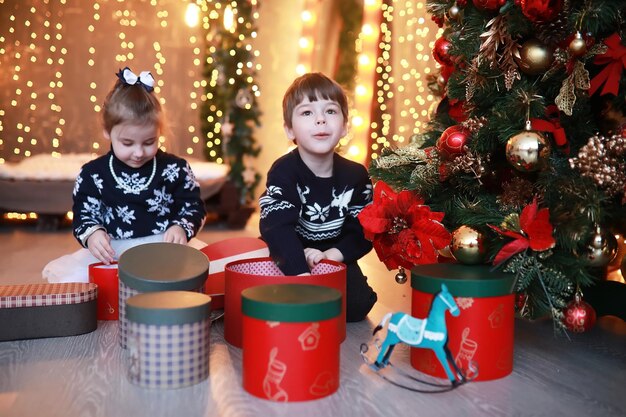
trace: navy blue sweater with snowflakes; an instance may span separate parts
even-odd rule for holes
[[[73,192],[73,234],[84,247],[88,236],[101,227],[114,239],[125,239],[143,237],[163,233],[172,225],[178,225],[184,229],[189,240],[195,235],[201,226],[205,217],[204,203],[201,199],[199,186],[188,163],[183,159],[159,150],[152,161],[139,168],[129,167],[114,156],[112,151],[85,164],[78,175]]]
[[[335,154],[333,164],[333,176],[328,178],[317,177],[304,163],[296,149],[276,160],[267,174],[266,190],[259,199],[260,209],[260,230],[262,237],[269,247],[271,256],[285,275],[295,275],[310,272],[304,254],[304,248],[309,247],[323,251],[335,247],[344,255],[344,263],[349,264],[355,262],[371,250],[372,244],[365,238],[357,215],[372,200],[372,185],[365,167]]]

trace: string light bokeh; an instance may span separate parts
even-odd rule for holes
[[[136,71],[151,70],[157,80],[156,90],[165,104],[172,127],[162,145],[167,151],[202,158],[203,147],[222,145],[201,135],[199,127],[199,107],[202,101],[212,99],[203,93],[208,82],[216,82],[216,77],[203,78],[204,38],[211,20],[202,14],[206,9],[206,1],[167,0],[131,2],[97,0],[79,5],[69,0],[0,0],[0,163],[19,160],[38,153],[59,154],[73,152],[105,153],[109,144],[102,138],[99,118],[100,106],[114,79],[113,73],[127,64]],[[355,47],[359,53],[357,79],[350,119],[350,134],[341,144],[350,158],[362,161],[377,157],[384,146],[403,146],[412,135],[423,131],[432,103],[439,100],[428,91],[426,76],[436,70],[437,65],[431,57],[432,45],[438,33],[436,25],[428,19],[424,1],[386,0],[363,0],[364,18],[361,35]],[[294,39],[300,60],[294,71],[294,75],[313,70],[311,54],[324,45],[316,45],[315,29],[318,24],[319,1],[305,0],[301,16],[303,30],[299,39]],[[223,120],[215,119],[216,131],[220,131]],[[257,65],[251,62],[241,62],[243,66]],[[370,121],[371,114],[376,114],[380,117]],[[253,94],[259,94],[256,85]]]
[[[383,147],[406,145],[411,136],[424,131],[431,106],[440,99],[434,96],[428,88],[427,76],[438,71],[438,65],[431,56],[434,41],[441,31],[428,17],[425,1],[389,0],[363,0],[363,20],[361,32],[355,46],[358,55],[355,91],[348,92],[352,100],[350,112],[349,134],[339,142],[346,157],[362,163],[377,158]],[[298,44],[299,49],[298,60],[295,70],[295,76],[320,69],[312,66],[314,50],[326,50],[326,45],[318,45],[316,37],[319,14],[323,1],[305,0],[301,15],[302,29]]]
[[[357,86],[356,97],[364,96],[364,103],[373,103],[373,107],[365,107],[355,115],[363,120],[359,133],[370,148],[366,151],[369,159],[376,159],[384,147],[400,147],[407,144],[411,136],[424,132],[430,106],[439,100],[428,88],[427,76],[437,71],[438,64],[432,58],[431,52],[436,38],[442,30],[428,18],[425,1],[389,0],[364,0],[364,20],[361,42],[370,42],[376,37],[375,51],[364,49],[359,57],[359,78],[368,82]],[[366,71],[373,71],[374,75],[373,79],[366,76]],[[381,18],[375,15],[373,10],[380,10]]]
[[[137,73],[143,70],[151,71],[157,81],[155,89],[165,107],[170,128],[160,139],[163,150],[201,159],[204,144],[199,134],[198,106],[202,95],[204,81],[202,76],[203,40],[200,27],[190,27],[185,22],[186,0],[156,0],[133,2],[96,0],[91,2],[79,2],[68,0],[0,0],[0,163],[19,161],[30,156],[43,153],[59,156],[64,153],[105,153],[110,147],[103,137],[100,120],[101,104],[114,81],[117,70],[127,65]]]

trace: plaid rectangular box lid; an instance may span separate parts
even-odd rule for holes
[[[78,304],[95,300],[97,296],[97,285],[93,283],[44,283],[40,284],[31,284],[0,286],[0,308],[36,307],[41,306],[59,305]]]

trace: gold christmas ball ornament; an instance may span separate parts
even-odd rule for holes
[[[530,39],[522,44],[522,46],[519,51],[519,57],[516,56],[515,59],[521,71],[526,74],[531,75],[536,75],[545,73],[551,66],[554,58],[552,49],[536,39]]]
[[[441,74],[440,73],[437,77],[436,81],[438,86],[443,88],[444,87],[446,86],[447,82],[446,78]]]
[[[531,172],[540,170],[546,167],[548,164],[551,151],[549,143],[545,137],[540,132],[529,130],[525,130],[510,137],[507,141],[505,150],[507,161],[517,170],[521,172]]]
[[[571,55],[575,57],[583,56],[587,51],[587,45],[580,32],[576,32],[574,39],[570,42],[568,46],[568,50]]]
[[[619,233],[615,233],[614,236],[616,240],[617,247],[616,254],[613,259],[609,263],[607,268],[609,272],[615,271],[620,269],[623,260],[624,260],[626,253],[626,235]]]
[[[448,10],[448,16],[450,20],[456,20],[460,19],[461,15],[461,10],[456,3]]]
[[[587,242],[583,251],[582,256],[587,266],[594,267],[603,267],[609,264],[617,254],[618,246],[615,236],[608,230],[598,227]]]
[[[469,226],[463,225],[452,232],[450,250],[455,259],[460,263],[468,265],[479,264],[483,262],[485,253],[485,248],[482,234]]]

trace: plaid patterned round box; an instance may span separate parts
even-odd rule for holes
[[[127,250],[120,257],[118,263],[119,285],[119,341],[122,348],[127,348],[128,324],[126,316],[126,302],[129,297],[143,293],[163,291],[194,291],[204,293],[204,285],[208,275],[209,261],[205,254],[192,247],[178,244],[161,242],[140,245]]]
[[[209,373],[209,359],[210,307],[211,299],[208,295],[195,292],[181,291],[166,291],[162,292],[145,293],[130,297],[127,301],[126,311],[129,324],[128,344],[129,354],[128,375],[130,382],[146,388],[173,389],[196,384],[206,379]]]
[[[340,337],[340,324],[345,322],[341,316],[342,294],[338,289],[315,285],[295,284],[278,284],[257,286],[246,289],[241,293],[243,317],[243,387],[249,393],[260,398],[283,402],[305,401],[319,399],[332,394],[339,388]]]
[[[345,340],[346,334],[346,321],[345,317],[346,311],[346,264],[324,259],[314,267],[310,276],[302,276],[284,275],[270,257],[239,260],[228,263],[225,268],[225,293],[224,316],[224,337],[229,344],[238,347],[242,347],[242,301],[241,294],[244,289],[261,285],[282,284],[294,283],[323,286],[337,289],[342,295],[341,303],[340,340]]]

